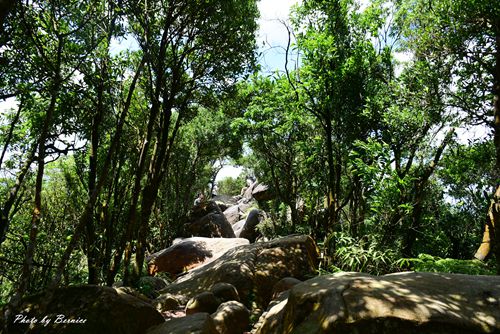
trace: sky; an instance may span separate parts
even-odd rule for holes
[[[259,26],[259,30],[257,34],[257,41],[262,55],[260,62],[263,72],[273,72],[276,70],[284,70],[285,58],[285,53],[284,48],[286,47],[288,39],[288,34],[286,29],[280,21],[287,21],[290,9],[294,5],[301,2],[300,0],[260,0],[258,3],[260,13],[260,17],[258,22]],[[220,180],[226,177],[236,177],[241,173],[243,168],[228,165],[222,168],[218,174],[216,180]]]
[[[282,23],[288,21],[289,12],[292,6],[302,2],[299,0],[261,0],[258,5],[260,11],[259,30],[257,37],[257,42],[260,48],[262,55],[260,62],[263,72],[272,72],[277,69],[283,70],[285,62],[285,50],[288,40],[288,33],[286,28]]]

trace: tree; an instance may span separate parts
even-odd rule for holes
[[[422,1],[405,1],[397,3],[400,9],[399,26],[403,31],[406,43],[410,49],[414,51],[417,57],[424,56],[442,65],[447,71],[447,78],[453,78],[453,88],[451,92],[451,105],[466,114],[471,122],[486,124],[492,128],[496,152],[496,161],[495,174],[500,176],[500,52],[500,4],[496,1],[453,1],[443,0],[430,3]],[[489,217],[484,240],[496,240],[495,236],[498,231],[498,203],[496,194],[489,211]],[[493,243],[498,264],[500,269],[500,247]],[[484,257],[486,253],[482,252],[478,257]]]
[[[253,167],[258,170],[259,180],[271,186],[272,191],[276,194],[279,201],[287,206],[291,214],[291,233],[295,233],[297,228],[302,222],[299,212],[299,205],[307,179],[311,179],[311,175],[306,169],[307,150],[311,147],[312,133],[314,133],[313,118],[309,114],[302,111],[295,99],[295,93],[285,76],[278,76],[274,78],[256,77],[247,86],[242,93],[250,102],[241,118],[237,119],[233,125],[245,134],[254,155],[262,161],[261,165]]]
[[[138,277],[142,271],[150,216],[162,180],[168,168],[175,140],[182,125],[190,114],[197,111],[196,104],[202,104],[207,92],[220,92],[233,83],[237,76],[246,72],[254,63],[254,33],[256,26],[257,9],[254,1],[232,1],[221,3],[217,1],[192,1],[188,3],[183,1],[158,1],[143,3],[129,3],[127,10],[131,28],[146,58],[146,69],[145,78],[142,82],[149,109],[146,116],[147,121],[144,136],[140,140],[140,152],[134,166],[134,182],[130,208],[128,214],[126,229],[123,239],[125,245],[124,250],[125,281],[129,280],[128,267],[130,262],[134,240],[137,240],[134,270],[134,277]],[[119,263],[121,256],[120,250],[114,257],[115,263]]]
[[[324,152],[326,156],[327,176],[327,190],[326,194],[329,216],[328,223],[324,228],[328,233],[339,221],[340,213],[352,197],[353,188],[345,187],[342,178],[346,170],[346,158],[355,140],[368,138],[377,127],[378,122],[377,109],[367,107],[376,92],[384,76],[380,62],[373,46],[369,41],[369,35],[367,29],[361,25],[353,2],[340,0],[334,1],[310,1],[303,2],[293,20],[297,36],[297,47],[302,57],[303,65],[291,83],[300,92],[299,97],[301,105],[316,118],[321,127],[325,145]]]

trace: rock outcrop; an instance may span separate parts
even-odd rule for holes
[[[247,214],[247,211],[256,203],[253,201],[247,201],[243,200],[236,204],[232,206],[231,206],[224,211],[224,215],[229,223],[232,225],[245,218]]]
[[[265,308],[271,299],[273,286],[284,277],[292,276],[302,280],[315,276],[318,263],[318,255],[315,243],[309,236],[298,235],[278,239],[271,241],[242,246],[232,249],[216,260],[200,268],[196,268],[185,275],[180,277],[161,292],[175,295],[182,303],[186,303],[189,299],[204,291],[208,291],[215,283],[223,282],[232,284],[237,290],[242,303],[251,308],[252,298],[258,307]]]
[[[44,292],[24,299],[20,310],[15,313],[13,320],[9,322],[8,333],[14,334],[19,333],[48,333],[52,334],[67,333],[83,334],[88,333],[104,334],[111,333],[138,334],[144,333],[149,328],[164,322],[163,317],[148,303],[126,293],[121,292],[109,287],[89,286],[72,286],[55,290],[51,299],[47,301]],[[31,324],[23,323],[22,316],[26,320],[32,320]]]
[[[272,302],[268,310],[261,318],[255,332],[257,334],[292,333],[307,333],[311,334],[330,333],[416,333],[500,333],[500,276],[475,276],[452,274],[410,272],[393,274],[378,277],[357,273],[342,273],[314,278],[296,285],[291,290],[280,295],[277,300]]]
[[[257,209],[252,209],[248,214],[245,223],[241,229],[238,237],[248,239],[251,243],[255,242],[258,237],[262,235],[260,233],[257,229],[257,225],[266,219],[267,217],[265,212],[261,210]]]
[[[220,302],[214,294],[210,291],[206,291],[197,295],[189,300],[186,306],[186,310],[185,311],[187,315],[197,313],[211,313],[215,312],[220,304]]]
[[[153,254],[148,257],[148,274],[153,275],[159,272],[166,272],[174,276],[176,276],[188,270],[204,265],[213,261],[230,249],[239,246],[244,245],[249,243],[247,239],[235,238],[215,238],[193,237],[194,238],[178,239],[174,240],[174,244],[170,247],[159,252]]]
[[[189,219],[189,223],[185,224],[185,229],[188,234],[194,236],[214,238],[220,237],[229,238],[234,238],[235,236],[231,226],[217,204],[213,201],[209,201],[201,204],[201,205],[194,207]]]
[[[213,320],[211,316],[207,313],[197,313],[185,317],[175,318],[169,320],[160,325],[154,327],[148,330],[146,334],[216,334],[220,334],[216,328]]]
[[[272,192],[267,185],[263,184],[258,184],[253,187],[252,192],[252,197],[259,202],[263,201],[267,201],[275,198],[274,194]]]
[[[235,301],[229,301],[220,305],[216,311],[211,316],[214,321],[216,328],[220,334],[241,334],[247,330],[249,326],[250,322],[250,311],[242,303]]]

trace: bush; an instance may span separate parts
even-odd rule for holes
[[[456,259],[435,257],[428,254],[419,254],[417,258],[403,258],[397,261],[398,266],[403,269],[415,271],[428,272],[433,272],[454,273],[474,275],[495,275],[495,271],[494,266],[490,266],[486,263],[476,260],[460,260]]]
[[[333,272],[342,271],[348,271],[363,272],[375,275],[381,275],[399,270],[397,269],[394,251],[382,249],[376,242],[363,238],[358,240],[347,235],[341,232],[335,232],[328,238],[327,243],[328,247],[333,250],[333,265],[329,266],[328,270]]]

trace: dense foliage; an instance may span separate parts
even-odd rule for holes
[[[0,303],[15,303],[24,295],[52,286],[83,283],[112,285],[118,278],[133,286],[144,273],[146,253],[167,247],[182,231],[197,192],[214,193],[216,176],[224,161],[237,161],[269,187],[276,198],[258,204],[270,214],[258,227],[268,238],[293,233],[311,233],[323,252],[322,270],[351,270],[382,274],[403,269],[489,274],[494,272],[494,262],[469,261],[481,242],[485,225],[500,270],[500,246],[496,246],[498,197],[493,197],[500,173],[500,3],[496,0],[374,0],[362,8],[355,0],[305,0],[290,13],[290,39],[284,70],[269,75],[258,72],[255,36],[258,12],[255,0],[199,1],[62,1],[34,0],[19,2],[0,13],[0,99],[15,103],[0,115],[0,210]],[[242,177],[219,181],[218,193],[237,196],[247,181]],[[471,129],[479,129],[482,135],[474,138]],[[296,59],[296,67],[291,69],[290,59]]]

